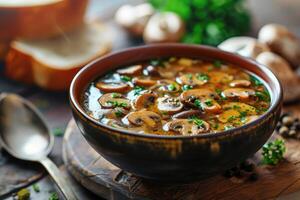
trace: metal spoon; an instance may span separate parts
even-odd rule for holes
[[[40,162],[45,167],[56,183],[66,199],[71,200],[75,200],[77,199],[70,187],[66,179],[62,175],[57,167],[47,156],[50,152],[54,143],[54,137],[50,133],[49,129],[39,111],[35,107],[35,106],[26,100],[19,96],[14,94],[0,94],[0,145],[9,153],[16,158],[28,161]]]

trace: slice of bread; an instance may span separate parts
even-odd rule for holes
[[[54,36],[74,29],[83,23],[88,0],[0,0],[0,42],[17,38],[15,37],[28,39],[33,38],[45,38]]]
[[[16,40],[12,42],[6,60],[5,72],[8,77],[18,81],[22,81],[26,83],[35,84],[45,89],[54,90],[63,90],[68,88],[71,81],[80,68],[96,58],[110,51],[111,47],[111,42],[109,33],[103,25],[97,22],[90,23],[86,23],[76,30],[63,35],[47,39],[33,40]]]

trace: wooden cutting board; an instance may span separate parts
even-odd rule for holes
[[[70,173],[87,189],[100,196],[107,199],[125,199],[129,198],[136,199],[178,199],[182,200],[191,199],[226,199],[230,200],[265,199],[300,199],[300,184],[300,142],[295,140],[290,140],[286,141],[287,152],[283,161],[275,167],[263,165],[259,165],[260,161],[260,151],[251,160],[257,164],[256,171],[258,175],[258,180],[252,181],[243,177],[239,178],[235,177],[231,178],[226,178],[220,175],[196,182],[181,185],[171,184],[161,184],[142,179],[124,171],[116,167],[107,161],[90,147],[81,134],[74,121],[75,120],[71,120],[68,125],[64,138],[63,145],[63,153],[64,161]]]

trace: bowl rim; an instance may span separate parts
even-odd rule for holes
[[[143,138],[152,138],[168,140],[169,139],[176,139],[213,138],[230,135],[234,132],[239,132],[243,130],[254,126],[261,121],[267,118],[271,114],[279,107],[281,106],[283,99],[283,91],[281,83],[271,70],[267,67],[261,64],[250,58],[247,58],[234,53],[228,52],[211,46],[203,45],[188,44],[172,43],[164,43],[162,44],[158,44],[144,45],[136,47],[132,47],[113,52],[106,55],[98,58],[94,60],[86,65],[76,74],[71,83],[69,93],[69,99],[71,104],[72,109],[76,109],[77,112],[86,119],[96,125],[114,132],[117,133],[125,134],[128,136],[133,136]],[[271,90],[273,96],[275,96],[274,101],[265,113],[261,115],[256,119],[252,121],[241,126],[226,130],[214,133],[207,133],[196,135],[160,135],[145,133],[138,133],[133,131],[118,129],[102,123],[93,118],[86,113],[80,103],[75,96],[75,90],[78,78],[88,69],[93,67],[97,63],[102,61],[100,60],[110,59],[121,54],[134,51],[142,51],[143,49],[154,48],[161,48],[159,47],[172,48],[176,47],[179,48],[196,48],[201,49],[205,51],[213,51],[221,53],[225,56],[231,56],[248,63],[258,68],[271,80],[276,82],[268,83],[264,80],[266,86],[270,91],[270,86],[272,83],[277,90]],[[257,75],[256,73],[252,72],[252,73],[262,79],[261,76]],[[278,93],[278,95],[273,95],[274,91]]]

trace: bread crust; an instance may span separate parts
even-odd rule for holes
[[[22,38],[31,39],[46,38],[61,34],[72,30],[78,26],[83,23],[84,16],[88,2],[88,0],[63,0],[50,4],[29,6],[17,7],[8,7],[0,6],[0,40],[10,40],[17,37]]]
[[[58,91],[67,90],[73,78],[78,71],[84,66],[93,60],[107,53],[111,50],[111,46],[107,44],[105,46],[99,47],[99,52],[91,59],[85,62],[71,68],[65,69],[60,69],[56,67],[50,66],[38,60],[31,55],[21,51],[12,45],[10,49],[6,58],[5,75],[10,78],[14,80],[20,81],[29,84],[34,84],[44,89],[49,90],[53,90]]]

